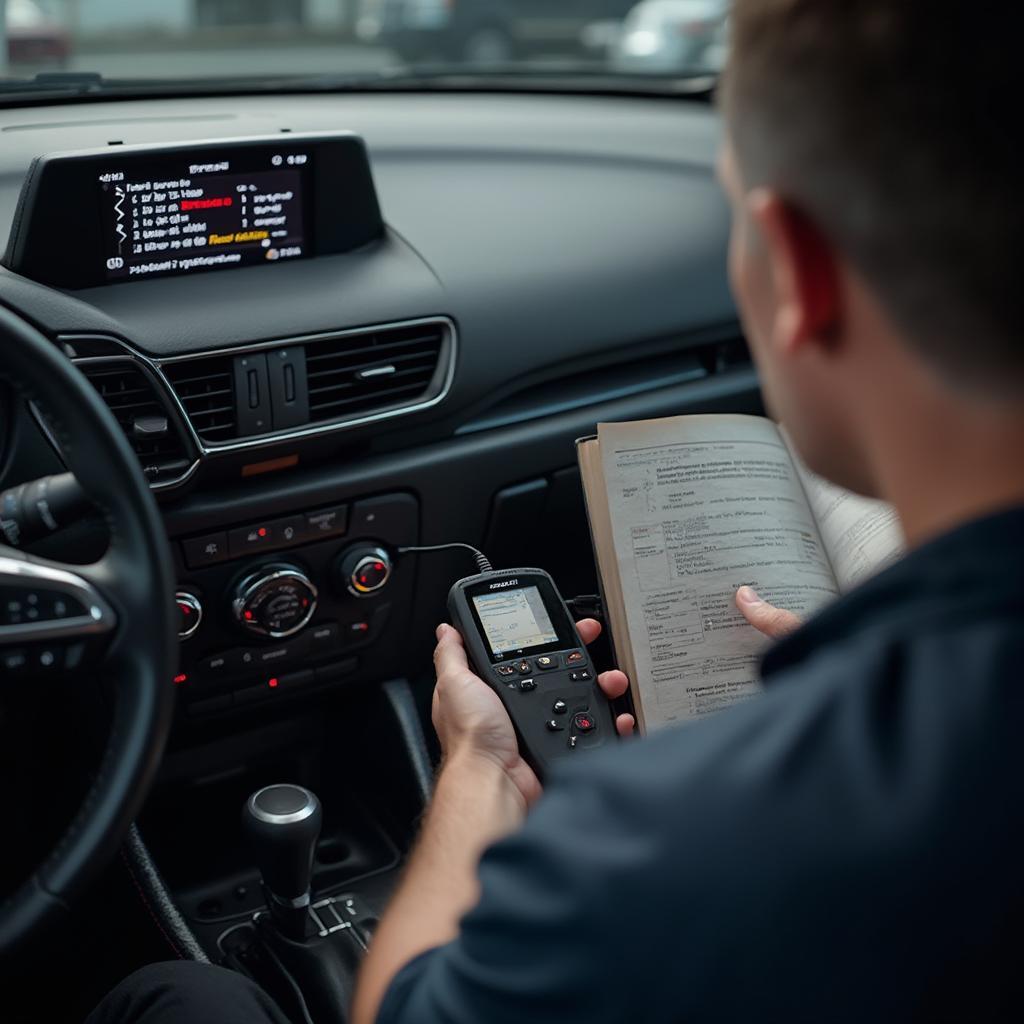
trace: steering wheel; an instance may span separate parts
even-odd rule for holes
[[[109,732],[100,764],[83,801],[53,850],[0,906],[0,960],[64,917],[72,902],[113,857],[143,801],[159,763],[170,726],[176,649],[174,578],[169,548],[157,506],[124,433],[93,387],[51,341],[0,306],[0,375],[23,397],[36,403],[47,417],[71,471],[87,495],[107,519],[111,541],[101,560],[86,566],[67,565],[27,555],[16,548],[0,545],[0,612],[21,594],[25,611],[0,617],[0,655],[18,652],[60,651],[63,659],[106,679],[112,701]]]

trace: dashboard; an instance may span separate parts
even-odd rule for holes
[[[165,510],[181,577],[183,702],[205,714],[244,704],[281,677],[304,673],[314,635],[256,636],[234,610],[244,581],[281,568],[303,580],[318,617],[339,627],[322,649],[341,679],[401,672],[429,650],[430,620],[442,614],[443,559],[434,586],[401,564],[381,592],[353,594],[340,567],[353,551],[393,551],[396,542],[514,539],[517,510],[552,504],[555,528],[581,527],[571,441],[601,418],[677,410],[685,395],[750,399],[754,389],[725,282],[726,210],[712,177],[718,121],[704,106],[654,100],[461,95],[238,98],[227,111],[221,100],[155,101],[12,111],[0,114],[0,234],[11,234],[0,298],[50,334],[90,377],[122,423]],[[241,202],[239,192],[278,200],[258,206],[300,258],[265,259],[266,249],[222,203]],[[167,245],[201,237],[221,239],[234,264],[169,270]],[[333,507],[347,526],[311,537],[301,518]],[[404,659],[384,656],[410,628],[423,637]],[[363,503],[380,495],[395,516],[366,519]],[[577,538],[556,555],[556,566],[588,554]],[[131,250],[118,249],[117,225],[127,223]],[[119,191],[133,212],[119,221]]]
[[[157,100],[0,111],[0,234],[11,238],[0,274],[0,299],[51,336],[91,379],[120,422],[162,504],[178,567],[182,616],[181,704],[191,718],[219,718],[287,693],[416,673],[426,662],[447,584],[462,568],[452,558],[396,559],[398,545],[462,540],[488,545],[499,559],[530,549],[561,575],[563,591],[594,586],[571,442],[604,419],[756,404],[756,388],[724,277],[727,211],[713,177],[719,122],[707,106],[675,100],[459,93]],[[61,469],[43,411],[25,408],[11,434],[8,473]],[[361,592],[354,565],[384,577],[380,585]]]
[[[89,378],[120,424],[160,505],[174,560],[180,616],[177,716],[167,756],[140,826],[185,919],[212,956],[260,901],[258,881],[238,835],[236,807],[253,788],[288,777],[315,788],[336,817],[326,825],[316,868],[317,891],[355,894],[378,908],[429,790],[431,651],[450,585],[473,568],[460,552],[403,554],[408,546],[466,542],[483,550],[497,568],[537,564],[568,598],[598,589],[573,444],[602,422],[706,411],[759,412],[760,394],[726,282],[727,209],[713,176],[719,127],[713,108],[679,99],[459,92],[165,99],[0,110],[0,238],[10,239],[0,272],[0,302],[36,326]],[[0,388],[0,489],[64,470],[45,410]],[[38,553],[71,562],[98,558],[108,541],[101,518],[85,517],[41,546]],[[25,669],[38,675],[60,655],[40,649]]]

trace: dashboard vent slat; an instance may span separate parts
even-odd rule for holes
[[[197,435],[204,440],[224,440],[234,437],[236,432],[236,414],[234,396],[234,381],[232,359],[228,356],[201,358],[168,365],[164,369],[170,383],[178,397]]]
[[[191,462],[184,439],[156,387],[143,370],[130,360],[119,360],[115,363],[78,365],[111,411],[139,459],[143,472],[152,485],[164,484],[181,478],[189,468]],[[162,433],[143,435],[134,430],[135,422],[148,418],[168,421],[168,430]]]
[[[444,325],[424,325],[336,337],[308,343],[305,349],[311,422],[322,422],[345,416],[356,416],[383,411],[397,404],[412,401],[428,392],[436,375],[445,337]],[[376,375],[371,371],[386,367],[394,368]]]

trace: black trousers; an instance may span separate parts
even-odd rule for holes
[[[150,964],[129,976],[107,995],[88,1017],[85,1024],[289,1024],[288,1020],[270,997],[243,975],[221,967],[185,961]]]

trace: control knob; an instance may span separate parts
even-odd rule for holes
[[[353,595],[362,598],[368,597],[380,591],[388,582],[392,569],[391,558],[383,548],[367,545],[361,545],[350,549],[341,555],[336,564],[337,577],[341,586]]]
[[[235,587],[231,605],[232,616],[248,632],[261,636],[277,639],[289,637],[306,626],[316,610],[318,593],[316,587],[305,573],[294,565],[283,563],[272,563],[246,575]]]
[[[186,640],[195,634],[202,620],[203,610],[200,600],[194,593],[184,590],[180,590],[175,593],[175,598],[181,617],[178,629],[178,639]]]

